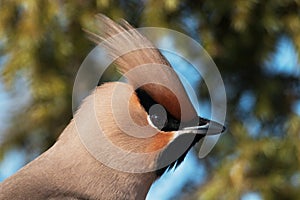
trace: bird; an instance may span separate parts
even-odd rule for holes
[[[88,37],[97,44],[101,43],[108,56],[113,59],[118,71],[127,78],[128,82],[120,82],[116,81],[99,84],[90,95],[85,98],[72,119],[52,147],[22,168],[16,173],[2,182],[0,186],[0,199],[96,199],[145,199],[150,188],[154,181],[160,178],[166,171],[178,167],[183,161],[188,151],[206,135],[223,133],[226,129],[221,123],[199,117],[182,84],[169,62],[153,44],[126,21],[122,20],[118,23],[101,14],[97,14],[96,21],[99,26],[97,33],[87,31]]]

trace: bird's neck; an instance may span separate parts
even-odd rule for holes
[[[157,177],[154,173],[126,173],[109,168],[98,161],[90,155],[82,144],[76,132],[76,128],[74,122],[69,124],[55,145],[39,157],[30,163],[14,175],[3,182],[0,188],[0,199],[62,199],[66,198],[77,199],[145,199],[145,198],[150,187]]]

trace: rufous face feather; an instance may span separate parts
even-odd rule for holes
[[[167,165],[173,166],[178,159],[181,162],[188,150],[206,134],[210,121],[202,118],[199,118],[179,78],[167,60],[151,42],[131,26],[124,19],[119,25],[103,15],[97,15],[98,33],[88,33],[91,39],[105,49],[117,67],[120,73],[128,79],[129,83],[113,83],[101,85],[98,90],[107,93],[104,100],[111,102],[104,105],[100,94],[99,101],[102,101],[96,109],[99,114],[97,117],[104,132],[111,141],[117,146],[127,151],[146,153],[153,152],[157,152],[156,163],[166,159],[162,157],[172,157],[173,160],[169,159]],[[160,111],[151,113],[151,107],[159,104],[165,113],[164,116],[160,116]],[[215,133],[224,132],[222,124],[214,123],[216,128]],[[177,150],[174,157],[170,156],[170,147]],[[107,113],[104,118],[102,113]]]
[[[103,15],[97,15],[97,24],[99,28],[97,33],[89,33],[90,38],[102,47],[114,61],[120,73],[128,79],[128,83],[114,82],[106,83],[99,86],[85,99],[69,124],[52,147],[13,176],[0,185],[0,199],[145,199],[151,185],[159,176],[167,170],[181,163],[191,147],[207,134],[216,134],[224,131],[224,126],[198,116],[179,78],[169,63],[153,44],[125,21],[118,24]],[[209,129],[212,124],[213,129]]]
[[[177,75],[169,63],[153,44],[125,21],[122,21],[121,26],[103,15],[98,15],[97,17],[99,28],[99,34],[89,33],[90,38],[97,43],[101,43],[111,57],[121,73],[127,77],[131,85],[135,88],[140,87],[148,93],[158,103],[162,105],[174,116],[179,119],[186,121],[190,120],[197,116],[196,112],[188,97],[184,88]]]

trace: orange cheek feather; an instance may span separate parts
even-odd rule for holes
[[[157,151],[161,150],[168,145],[168,143],[172,140],[173,136],[173,132],[165,132],[159,131],[158,133],[153,136],[148,138],[142,139],[140,140],[146,140],[148,141],[144,148],[145,153]],[[131,115],[134,122],[140,126],[145,126],[149,125],[147,118],[148,115],[140,103],[139,99],[136,95],[132,95],[130,99],[130,115]]]
[[[156,135],[151,138],[149,145],[148,144],[145,150],[148,152],[161,151],[162,150],[168,145],[173,138],[173,132],[158,132]]]

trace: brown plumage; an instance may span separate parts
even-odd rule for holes
[[[168,62],[156,48],[144,37],[124,21],[119,25],[102,15],[98,15],[100,33],[89,33],[90,38],[97,43],[104,42],[104,47],[118,67],[119,71],[128,78],[129,83],[112,82],[103,84],[96,88],[94,92],[86,98],[70,123],[63,132],[56,143],[47,151],[2,183],[0,190],[0,199],[145,199],[151,185],[168,167],[172,167],[183,160],[188,150],[205,135],[209,122],[216,128],[215,133],[224,132],[223,126],[205,119],[198,117],[178,77]],[[161,104],[167,112],[167,122],[160,128],[155,127],[155,123],[149,123],[152,117],[160,119],[159,113],[150,113],[149,109],[156,104]],[[99,161],[106,157],[109,162],[119,164],[127,170],[114,169]],[[112,153],[110,144],[121,149],[122,153]],[[131,161],[133,153],[145,155]],[[188,125],[196,126],[195,128],[184,129]],[[137,165],[140,173],[133,169]],[[183,127],[179,126],[180,121]],[[100,129],[103,134],[99,134]]]

